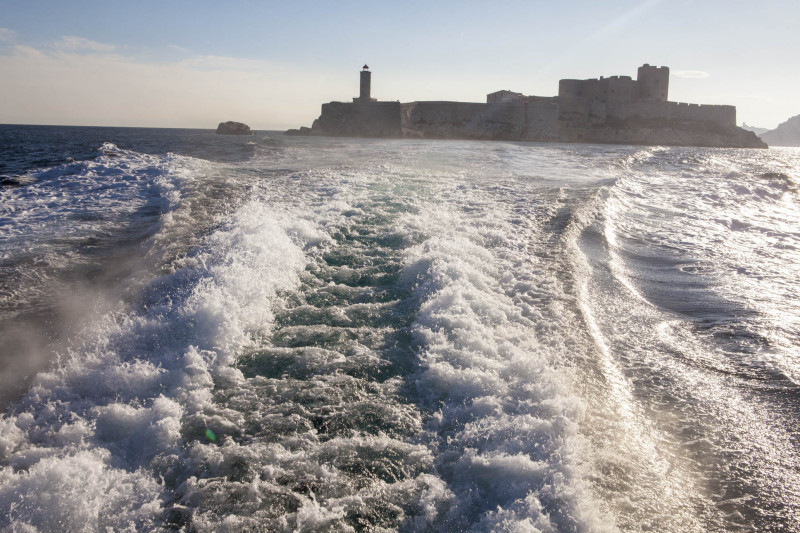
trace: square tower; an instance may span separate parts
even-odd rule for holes
[[[637,82],[638,86],[639,99],[645,101],[660,101],[664,102],[668,101],[669,67],[656,67],[645,64],[638,68]]]

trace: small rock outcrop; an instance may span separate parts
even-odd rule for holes
[[[290,129],[285,132],[284,131],[284,135],[293,136],[306,136],[311,134],[311,128],[305,127],[301,127],[298,129]]]
[[[760,134],[761,139],[771,146],[791,146],[795,147],[800,146],[800,115],[796,115],[779,125],[776,129]]]
[[[249,126],[241,122],[227,121],[219,124],[216,131],[216,134],[233,135],[253,135],[253,132],[251,131]]]

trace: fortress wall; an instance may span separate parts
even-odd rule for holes
[[[527,120],[528,126],[526,140],[557,140],[559,132],[559,104],[551,99],[550,101],[542,100],[528,103],[527,110]]]
[[[630,77],[624,76],[614,76],[606,80],[607,86],[607,103],[622,103],[631,102],[637,98],[638,98],[638,90],[634,93],[634,87],[635,83]]]
[[[580,99],[578,100],[569,100],[559,102],[558,132],[558,140],[566,142],[577,141],[583,141],[589,125],[589,113],[591,104],[587,100]]]
[[[412,120],[411,115],[419,102],[410,102],[406,103],[401,103],[401,124],[402,128],[411,128]]]
[[[685,121],[696,121],[709,122],[723,126],[735,126],[736,115],[734,106],[720,105],[710,105],[688,104],[673,102],[662,102],[653,101],[649,102],[636,102],[628,104],[608,104],[607,109],[608,118],[622,121],[635,118],[649,120],[653,119]]]
[[[415,124],[422,125],[440,122],[459,123],[469,122],[476,115],[484,112],[490,107],[512,105],[514,104],[496,104],[442,101],[420,101],[409,104],[405,104],[408,113],[403,117]]]
[[[520,101],[492,104],[456,102],[428,101],[403,104],[402,113],[402,128],[419,132],[426,138],[497,139],[520,139],[525,133],[525,101]]]
[[[576,99],[582,97],[581,91],[582,87],[582,80],[570,79],[563,79],[559,81],[559,88],[558,97],[565,100],[572,99]]]
[[[735,106],[725,105],[707,105],[678,103],[674,112],[677,119],[682,120],[697,120],[711,122],[724,126],[736,126],[736,110]]]
[[[589,79],[583,81],[583,86],[581,90],[581,93],[584,98],[589,101],[607,101],[607,83],[599,79]]]
[[[355,102],[351,103],[331,102],[322,105],[322,111],[320,117],[312,124],[312,134],[344,136],[387,137],[400,137],[402,133],[401,126],[401,104],[397,102]]]
[[[607,110],[608,106],[606,103],[596,102],[589,103],[588,112],[588,124],[591,126],[597,126],[604,125],[607,119]]]
[[[628,76],[614,76],[607,78],[580,80],[560,80],[559,85],[559,99],[577,99],[581,98],[591,102],[614,102],[619,103],[635,101],[638,97],[639,90],[637,82]]]
[[[559,123],[563,126],[574,128],[584,128],[588,127],[588,120],[590,104],[587,100],[580,99],[578,100],[569,100],[559,102]]]

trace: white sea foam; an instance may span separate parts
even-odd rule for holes
[[[306,223],[294,229],[289,221],[259,202],[250,202],[231,214],[178,271],[153,281],[142,308],[109,316],[97,323],[83,345],[62,356],[59,366],[37,377],[29,394],[1,421],[5,430],[0,441],[3,461],[0,506],[5,511],[1,526],[20,529],[30,525],[44,530],[138,530],[156,525],[164,497],[163,488],[146,468],[154,458],[179,457],[184,419],[209,403],[213,383],[241,380],[241,373],[229,367],[241,349],[255,337],[268,331],[272,320],[271,308],[278,292],[294,286],[305,263],[300,235],[320,239]]]
[[[159,485],[151,477],[112,466],[111,454],[102,448],[96,447],[90,450],[77,451],[62,457],[45,457],[25,469],[15,472],[9,466],[0,470],[0,507],[3,511],[3,527],[16,531],[103,531],[108,530],[133,532],[156,527],[155,518],[161,505]]]
[[[42,255],[47,261],[57,260],[64,247],[55,247],[59,240],[79,239],[94,235],[107,235],[119,230],[136,211],[148,205],[157,212],[166,212],[179,201],[181,184],[176,177],[176,171],[190,160],[185,157],[178,161],[118,149],[107,142],[100,150],[101,156],[93,160],[70,163],[47,169],[31,171],[27,179],[30,183],[24,187],[0,189],[0,219],[6,222],[6,230],[0,236],[1,257],[5,259],[22,252]]]
[[[132,215],[122,197],[152,208],[153,232],[138,251],[144,258],[123,301],[87,316],[61,348],[57,365],[36,377],[31,390],[0,419],[0,530],[149,530],[165,528],[205,531],[612,531],[734,529],[758,517],[751,502],[767,493],[793,510],[792,432],[767,408],[756,410],[743,393],[716,398],[729,381],[732,365],[714,367],[703,338],[662,308],[643,281],[659,269],[631,267],[631,257],[670,265],[671,253],[625,255],[649,215],[666,217],[664,197],[676,199],[675,211],[693,218],[675,231],[654,223],[645,234],[673,248],[707,238],[693,226],[701,216],[649,180],[660,171],[680,180],[709,213],[726,205],[770,203],[783,218],[770,244],[792,246],[796,236],[785,219],[794,207],[792,171],[707,190],[691,180],[693,170],[718,179],[728,158],[688,151],[693,160],[683,165],[673,149],[597,148],[482,143],[300,139],[272,144],[250,160],[224,165],[175,156],[151,157],[105,145],[100,159],[36,177],[38,185],[6,190],[20,220],[33,222],[31,250],[61,230],[38,204],[52,194],[56,212],[78,209],[47,186],[48,180],[81,190],[81,178],[99,195],[96,212],[108,202],[111,235]],[[769,227],[753,210],[716,215],[712,235],[730,235],[739,244]],[[709,273],[720,264],[679,258],[680,273]],[[752,427],[737,441],[724,440],[737,426],[737,414]],[[741,477],[741,485],[720,483],[718,464]],[[9,241],[24,252],[24,231],[15,226]],[[752,454],[763,470],[736,470]]]
[[[549,340],[537,338],[536,311],[518,290],[526,285],[528,272],[538,270],[534,259],[516,244],[517,234],[500,217],[475,225],[451,213],[430,214],[436,211],[426,209],[427,217],[408,220],[414,230],[430,237],[406,251],[404,276],[422,303],[417,319],[412,327],[419,355],[415,379],[417,394],[433,412],[426,429],[438,448],[437,468],[455,495],[459,515],[454,524],[468,516],[474,530],[557,531],[575,528],[596,531],[607,529],[608,521],[602,521],[580,467],[581,440],[578,429],[583,410],[581,402],[569,391],[559,369],[565,355],[547,346]]]

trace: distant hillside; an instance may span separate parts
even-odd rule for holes
[[[762,140],[771,146],[800,146],[800,115],[796,115],[780,125],[775,129],[762,134],[760,136]]]
[[[756,133],[756,135],[760,135],[766,132],[771,131],[767,128],[762,128],[749,125],[745,123],[743,123],[741,127],[743,129]]]

